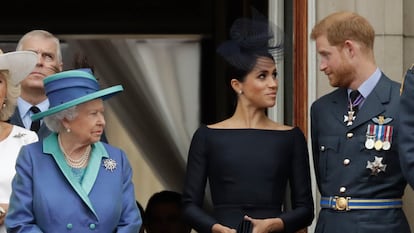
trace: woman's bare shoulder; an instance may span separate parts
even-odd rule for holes
[[[294,128],[294,127],[287,125],[282,124],[278,122],[271,121],[271,123],[269,123],[269,129],[276,130],[284,131],[291,130]]]
[[[228,119],[215,123],[207,125],[208,128],[219,129],[226,128],[230,128],[231,126],[231,121],[230,123],[229,119]]]

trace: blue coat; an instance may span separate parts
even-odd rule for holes
[[[347,89],[339,88],[315,101],[311,108],[311,135],[314,164],[318,187],[322,196],[337,196],[368,199],[377,198],[402,198],[407,183],[401,171],[398,149],[400,85],[382,74],[381,78],[367,98],[359,111],[353,124],[348,127],[344,121],[344,116],[347,111]],[[330,209],[322,209],[319,215],[315,233],[336,233],[351,232],[366,233],[370,232],[383,233],[395,232],[406,233],[411,232],[402,208],[387,209],[338,211]],[[391,148],[387,149],[375,150],[365,146],[368,126],[377,124],[376,119],[383,117],[387,119],[385,124],[393,128]],[[376,158],[382,158],[382,163],[386,165],[385,171],[374,173],[367,166]]]
[[[132,182],[132,170],[125,154],[122,150],[104,143],[98,142],[92,145],[91,157],[85,172],[82,184],[76,181],[70,168],[66,163],[58,145],[57,135],[53,133],[42,141],[22,147],[16,163],[16,174],[12,183],[12,192],[8,214],[6,218],[6,225],[9,232],[49,232],[53,233],[74,232],[78,233],[95,232],[137,233],[142,223],[141,217],[135,201],[134,186]],[[104,162],[110,159],[116,162],[116,167],[112,170],[104,166]]]

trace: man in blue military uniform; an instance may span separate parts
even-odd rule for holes
[[[315,170],[319,190],[321,194],[321,210],[318,217],[315,233],[342,233],[346,232],[371,233],[387,233],[392,232],[409,233],[410,229],[402,207],[402,198],[406,184],[400,165],[398,147],[400,84],[390,79],[380,70],[376,64],[373,52],[375,33],[370,23],[364,18],[354,12],[337,12],[328,16],[316,24],[311,33],[311,38],[315,40],[317,51],[320,56],[320,68],[328,77],[331,86],[338,88],[317,100],[311,106],[311,136]]]
[[[412,66],[406,73],[401,90],[400,109],[400,131],[399,142],[400,158],[401,162],[402,170],[407,180],[412,188],[414,188],[414,111],[414,63]]]

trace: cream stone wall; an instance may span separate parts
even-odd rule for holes
[[[414,1],[410,0],[404,0],[403,7],[403,27],[404,35],[405,35],[403,40],[404,48],[404,52],[403,56],[404,60],[404,67],[407,68],[414,64],[414,13],[413,15],[414,9]]]
[[[135,187],[135,194],[136,198],[145,209],[148,200],[153,193],[158,192],[164,189],[164,187],[161,183],[159,178],[153,172],[151,168],[143,158],[140,151],[138,146],[133,143],[130,139],[119,120],[111,109],[110,104],[106,104],[105,114],[106,120],[106,127],[105,132],[107,136],[108,140],[110,144],[118,147],[124,150],[127,155],[132,167],[133,171],[133,180]]]
[[[318,21],[329,14],[341,10],[349,10],[357,12],[368,19],[372,24],[376,32],[376,36],[374,50],[377,64],[385,74],[395,81],[401,82],[407,70],[414,62],[414,13],[414,1],[410,0],[356,0],[352,1],[334,0],[315,0],[315,6],[310,5],[310,11],[314,11],[315,21]],[[316,80],[311,80],[316,83],[316,98],[317,98],[333,90],[330,87],[326,77],[323,73],[319,71],[318,65],[315,67],[310,67],[310,73],[316,73]],[[411,225],[412,231],[414,231],[414,196],[412,188],[408,186],[404,196],[404,209]]]

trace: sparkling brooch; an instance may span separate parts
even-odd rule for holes
[[[21,133],[21,132],[12,136],[15,138],[20,138],[25,136],[27,134],[25,133]]]
[[[103,162],[103,166],[104,166],[106,170],[108,170],[112,172],[116,169],[116,165],[117,165],[116,161],[112,159],[104,159]]]

